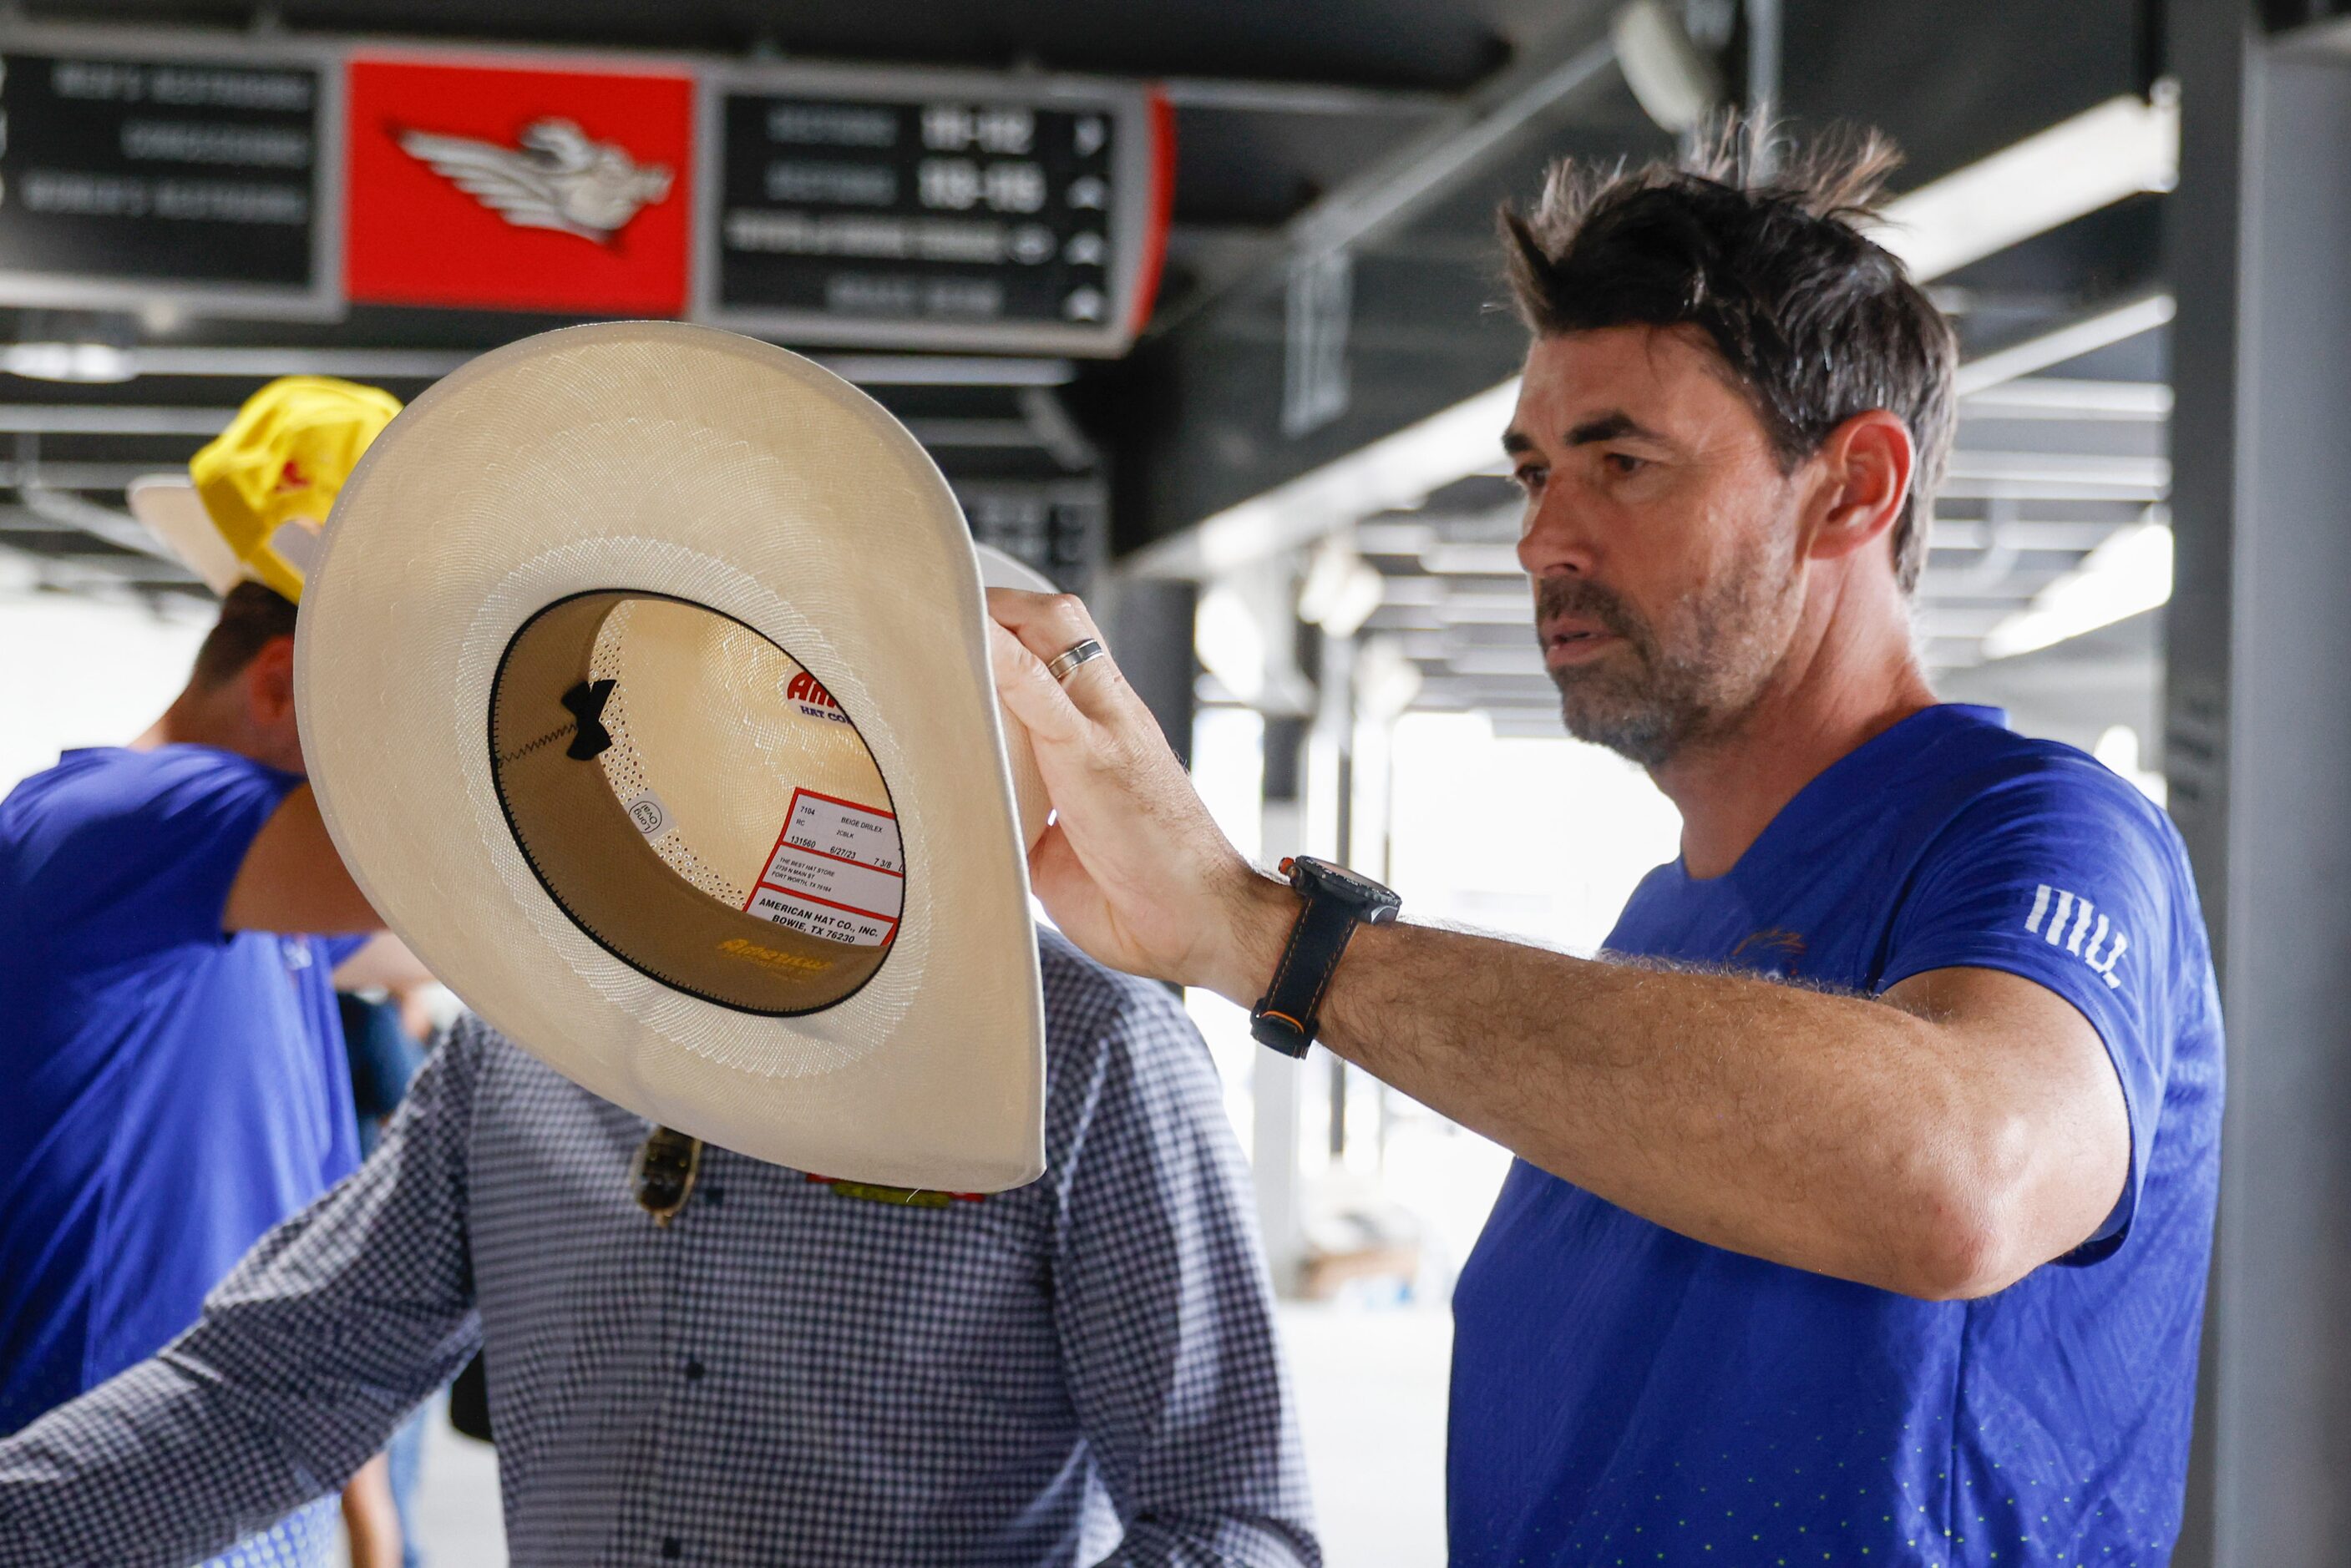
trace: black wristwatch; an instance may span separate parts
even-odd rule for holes
[[[1251,1033],[1258,1042],[1292,1057],[1303,1057],[1314,1039],[1322,995],[1357,925],[1392,923],[1401,905],[1394,891],[1343,867],[1312,857],[1301,856],[1282,859],[1279,867],[1303,902],[1270,988],[1250,1013]]]

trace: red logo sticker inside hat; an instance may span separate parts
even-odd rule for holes
[[[674,317],[686,301],[692,182],[693,80],[681,74],[558,71],[408,59],[353,58],[348,70],[346,292],[356,302]]]

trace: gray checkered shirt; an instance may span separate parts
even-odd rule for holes
[[[0,1568],[124,1568],[191,1563],[334,1488],[485,1340],[510,1552],[517,1564],[787,1564],[822,1568],[1075,1564],[1103,1550],[1116,1564],[1314,1566],[1319,1555],[1247,1179],[1204,1045],[1171,997],[1094,966],[1050,932],[1040,938],[1049,1037],[1048,1175],[983,1201],[912,1208],[850,1196],[795,1171],[710,1148],[688,1208],[664,1230],[634,1203],[628,1169],[649,1124],[577,1088],[472,1019],[431,1060],[378,1151],[356,1176],[263,1239],[173,1345],[0,1444]]]

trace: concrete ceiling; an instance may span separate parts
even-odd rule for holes
[[[1166,282],[1152,328],[1123,362],[1084,364],[842,356],[841,367],[914,426],[971,505],[991,483],[1106,484],[1118,549],[1142,547],[1496,384],[1513,370],[1522,339],[1499,312],[1489,222],[1497,201],[1528,194],[1554,156],[1646,157],[1671,145],[1641,113],[1606,48],[1606,0],[1308,0],[1275,6],[1191,0],[1132,8],[1050,0],[994,5],[701,0],[651,9],[622,0],[308,0],[268,6],[216,0],[35,0],[32,19],[411,35],[1168,78],[1180,153]],[[554,323],[545,318],[374,308],[316,326],[0,312],[0,342],[114,336],[141,345],[153,372],[118,386],[68,386],[1,376],[0,546],[29,555],[44,582],[75,591],[181,592],[174,567],[115,545],[122,482],[133,473],[177,467],[265,375],[310,363],[412,394],[466,355]],[[2166,389],[2159,330],[1970,400],[1919,607],[1927,655],[1947,671],[1980,664],[1984,633],[2168,493]],[[1782,101],[1802,125],[1844,116],[1884,123],[1912,152],[1906,183],[1927,181],[2090,104],[2144,88],[2162,61],[2137,0],[2087,0],[2057,16],[2029,0],[1786,0]],[[1479,475],[1441,490],[1416,511],[1358,519],[1358,546],[1387,579],[1387,598],[1368,629],[1397,638],[1425,672],[1424,705],[1487,708],[1503,723],[1555,732],[1553,706],[1527,629],[1526,587],[1508,558],[1516,523],[1503,482]],[[1991,357],[2161,288],[2160,199],[2148,197],[2097,213],[1951,274],[1935,286],[1971,358]],[[1352,265],[1345,407],[1316,429],[1284,429],[1290,284],[1301,260],[1340,251]],[[1746,63],[1739,5],[1692,2],[1693,30],[1718,35],[1729,80]],[[1855,39],[1906,39],[1903,69]]]

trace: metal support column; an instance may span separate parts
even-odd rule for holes
[[[2342,267],[2351,237],[2351,62],[2298,38],[2264,36],[2244,1],[2169,0],[2169,57],[2182,82],[2183,140],[2171,241],[2178,304],[2173,337],[2176,587],[2168,620],[2167,756],[2175,815],[2190,845],[2221,964],[2231,1049],[2221,1212],[2182,1564],[2261,1568],[2351,1563],[2351,796],[2350,616],[2351,498],[2351,296]]]
[[[1303,1252],[1301,1132],[1304,1101],[1303,1063],[1260,1048],[1253,1056],[1251,1157],[1261,1231],[1276,1291],[1286,1297],[1297,1291]],[[1268,863],[1306,848],[1301,779],[1307,734],[1302,720],[1270,717],[1265,723],[1264,763],[1263,853]]]

